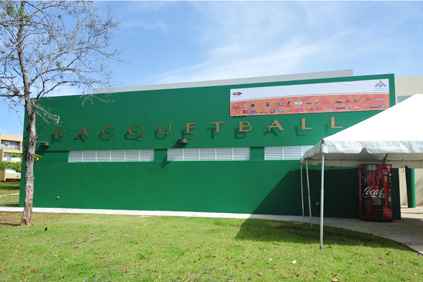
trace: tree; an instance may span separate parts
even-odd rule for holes
[[[41,99],[61,87],[68,85],[79,88],[82,94],[88,94],[94,86],[105,86],[110,80],[110,73],[105,70],[103,63],[108,59],[118,59],[119,52],[111,47],[110,42],[111,33],[117,28],[118,22],[108,15],[100,15],[91,1],[40,1],[36,2],[20,1],[6,1],[0,0],[0,96],[13,110],[23,105],[26,113],[27,126],[25,130],[24,158],[25,162],[25,202],[21,225],[30,225],[32,213],[34,188],[34,159],[38,135],[36,123],[37,117],[42,118],[44,123],[59,122],[59,115],[42,106]]]

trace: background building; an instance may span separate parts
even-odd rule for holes
[[[406,77],[395,77],[395,85],[397,100],[398,103],[408,98],[413,95],[418,93],[423,94],[423,76],[410,76]],[[423,169],[415,169],[416,195],[416,205],[423,205]],[[401,205],[407,205],[407,195],[405,175],[404,169],[400,169],[400,179],[401,201]],[[419,121],[409,121],[415,123]]]
[[[4,134],[0,134],[0,162],[4,161],[13,162],[20,162],[22,158],[16,158],[12,157],[9,153],[13,153],[22,154],[22,148],[23,136],[17,136]],[[15,181],[20,180],[20,173],[19,173],[12,169],[7,169],[0,172],[0,181]]]

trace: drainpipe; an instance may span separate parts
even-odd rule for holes
[[[415,187],[415,170],[407,167],[405,168],[406,178],[407,194],[408,208],[416,208],[416,204]]]

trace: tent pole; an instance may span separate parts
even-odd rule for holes
[[[311,202],[311,197],[310,190],[309,177],[308,162],[306,159],[306,172],[307,180],[308,196],[308,201],[309,211],[310,223],[310,227],[312,227],[312,219]]]
[[[323,226],[324,208],[324,154],[322,151],[321,164],[321,192],[320,211],[320,249],[323,250]]]
[[[301,185],[301,195],[302,211],[302,215],[304,218],[304,205],[303,190],[303,174],[302,163],[300,163],[300,169]]]

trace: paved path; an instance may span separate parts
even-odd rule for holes
[[[401,208],[402,220],[396,220],[392,222],[369,222],[358,219],[332,218],[324,218],[324,225],[366,233],[396,241],[422,254],[423,254],[423,206],[416,208]],[[194,217],[227,218],[252,219],[250,218],[309,223],[310,217],[294,216],[260,215],[240,214],[214,213],[180,212],[158,211],[146,211],[114,210],[73,209],[55,208],[34,208],[33,212],[52,213],[75,213],[98,214],[144,215],[145,216],[171,216]],[[0,211],[20,212],[24,208],[10,207],[0,207]],[[312,217],[312,223],[318,225],[320,221],[319,217]]]
[[[417,208],[402,208],[401,213],[402,219],[391,222],[370,222],[357,219],[347,219],[325,218],[324,224],[330,226],[362,232],[389,239],[400,243],[422,254],[423,254],[423,207],[419,207]]]
[[[15,195],[19,195],[21,193],[15,193],[11,194],[8,194],[0,195],[0,197],[11,196]]]

